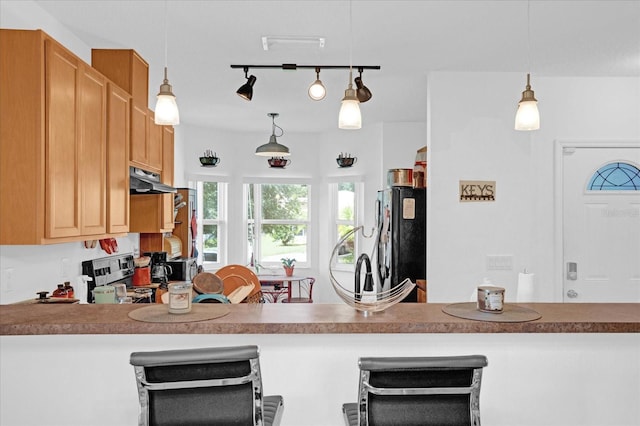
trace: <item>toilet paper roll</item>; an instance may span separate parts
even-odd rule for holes
[[[535,274],[529,273],[524,273],[520,272],[518,276],[517,295],[517,302],[534,302],[534,278]]]

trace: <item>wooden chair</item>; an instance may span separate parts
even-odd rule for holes
[[[298,281],[298,285],[296,286],[294,281],[289,283],[290,289],[287,298],[282,300],[282,303],[313,303],[312,293],[313,289],[313,286],[315,282],[315,278],[311,277],[307,277]],[[298,292],[296,297],[294,297],[294,290],[297,286]]]
[[[385,358],[360,358],[359,401],[355,403],[345,403],[342,408],[346,426],[480,426],[479,398],[482,370],[487,364],[487,357],[480,355],[465,356]]]
[[[217,424],[221,425],[276,426],[280,424],[283,411],[283,396],[263,396],[258,346],[245,346],[173,350],[150,352],[135,352],[131,354],[130,361],[134,368],[141,410],[139,420],[139,425],[167,426]]]

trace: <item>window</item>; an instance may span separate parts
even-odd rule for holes
[[[591,178],[586,188],[591,191],[616,191],[625,190],[640,191],[640,169],[633,165],[627,163],[615,162],[606,165],[597,170]]]
[[[247,257],[247,264],[257,264],[266,268],[280,266],[282,257],[295,258],[297,266],[308,267],[310,212],[309,200],[310,196],[310,186],[305,184],[245,184],[246,203],[247,243],[248,250]]]
[[[342,237],[356,226],[357,220],[358,190],[360,183],[345,181],[332,184],[331,189],[333,204],[333,240],[336,244]],[[354,266],[355,262],[356,245],[357,241],[356,234],[352,234],[342,245],[338,250],[336,261],[337,264],[332,266],[338,269],[350,269]]]
[[[218,182],[197,182],[198,206],[198,216],[203,219],[198,220],[199,227],[197,241],[198,249],[201,256],[199,257],[206,268],[214,268],[226,263],[225,227],[226,227],[224,209],[226,189],[226,184]]]

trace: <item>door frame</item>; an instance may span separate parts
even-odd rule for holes
[[[627,148],[640,146],[640,140],[636,139],[588,140],[556,139],[554,142],[554,264],[553,269],[554,283],[554,299],[559,302],[564,302],[564,254],[563,250],[564,236],[563,209],[563,202],[564,198],[563,189],[563,154],[564,148]]]

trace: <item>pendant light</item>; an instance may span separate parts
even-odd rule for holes
[[[267,115],[272,118],[272,134],[270,137],[269,142],[265,144],[258,147],[255,152],[255,155],[259,156],[272,157],[280,157],[289,156],[290,154],[288,147],[278,143],[276,139],[284,134],[283,129],[275,124],[275,117],[279,117],[279,113],[268,113]],[[275,131],[276,128],[280,129],[281,133],[280,135],[276,136]]]
[[[157,125],[179,125],[179,112],[175,96],[172,91],[172,87],[169,83],[167,72],[167,12],[167,3],[165,0],[165,57],[164,78],[163,82],[160,86],[160,90],[157,96],[157,100],[155,108],[155,116],[154,120]]]
[[[319,77],[320,71],[320,67],[315,67],[316,75],[316,81],[309,87],[308,92],[309,97],[313,100],[318,101],[324,99],[326,95],[326,89]]]
[[[352,84],[352,23],[351,0],[349,2],[349,22],[350,38],[349,45],[350,57],[349,80],[348,87],[345,91],[345,95],[342,100],[339,115],[339,120],[338,127],[341,129],[360,129],[362,125],[361,119],[361,115],[358,98],[356,96],[356,92]]]
[[[515,119],[515,130],[525,131],[536,130],[540,128],[540,120],[537,102],[530,84],[530,74],[527,72],[527,81],[525,89],[522,93],[522,97],[519,103]],[[528,0],[527,2],[527,41],[528,63],[528,68],[530,69],[530,16],[530,5]]]

